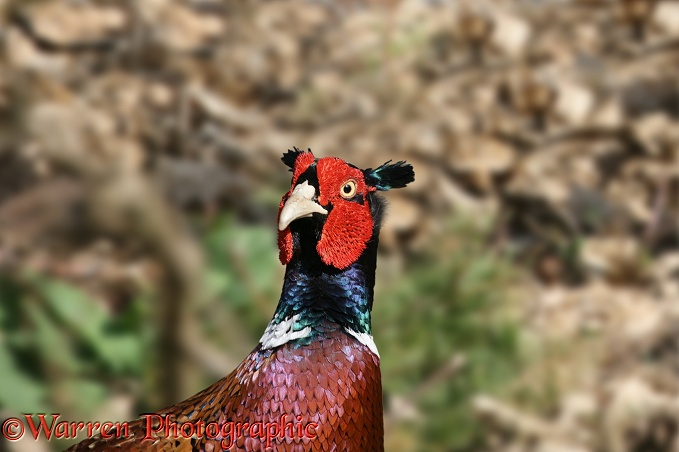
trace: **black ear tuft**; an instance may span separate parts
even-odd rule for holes
[[[289,150],[285,153],[283,155],[281,159],[283,163],[291,169],[291,172],[294,168],[297,158],[305,152],[296,147],[293,147],[293,150]]]
[[[415,176],[412,165],[408,164],[404,161],[400,161],[390,165],[391,160],[374,169],[368,169],[364,170],[365,179],[367,184],[375,187],[379,190],[384,191],[396,188],[402,188],[414,181]]]

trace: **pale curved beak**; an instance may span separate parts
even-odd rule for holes
[[[312,200],[316,195],[314,187],[308,184],[308,180],[301,184],[297,185],[281,210],[280,214],[278,227],[280,231],[284,230],[294,221],[300,218],[311,217],[313,213],[318,213],[327,215],[328,211]]]

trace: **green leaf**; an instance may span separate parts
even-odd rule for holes
[[[39,383],[23,372],[18,366],[8,349],[5,342],[0,335],[0,404],[13,412],[30,412],[45,411],[45,390]]]
[[[48,317],[46,312],[33,303],[27,303],[26,309],[29,316],[35,325],[36,329],[34,336],[40,351],[43,359],[52,366],[57,367],[62,370],[69,373],[75,373],[83,370],[82,362],[75,354],[74,345],[57,325]]]
[[[141,343],[133,331],[127,331],[114,328],[114,324],[106,310],[79,290],[65,283],[45,278],[34,277],[33,281],[36,288],[58,319],[76,333],[114,373],[138,370],[141,359]]]
[[[49,306],[58,317],[62,321],[81,335],[91,341],[95,342],[99,340],[107,318],[105,310],[79,290],[63,282],[40,277],[34,277],[34,286],[42,297],[47,301]]]

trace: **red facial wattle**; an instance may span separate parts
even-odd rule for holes
[[[278,239],[279,255],[279,259],[283,265],[287,265],[292,258],[294,250],[293,247],[293,239],[292,234],[289,227],[282,231],[278,230]],[[277,223],[280,219],[280,213],[290,193],[289,191],[286,195],[284,195],[279,205],[279,213]]]
[[[294,170],[293,172],[292,185],[290,192],[288,192],[288,196],[292,191],[300,176],[314,163],[315,159],[314,155],[310,152],[304,152],[299,155],[296,160]]]
[[[323,158],[317,162],[317,173],[320,191],[319,202],[323,207],[332,206],[324,225],[320,239],[316,247],[317,251],[323,262],[339,269],[344,269],[356,261],[365,249],[373,233],[373,221],[370,211],[370,207],[366,198],[368,192],[375,189],[366,185],[364,179],[362,171],[337,158]],[[354,197],[362,198],[362,203],[347,199],[342,196],[343,186],[350,180],[354,181],[356,186]]]
[[[302,174],[314,163],[315,158],[311,152],[304,152],[299,155],[295,161],[291,187],[289,191],[283,196],[279,206],[279,210],[277,222],[280,220],[280,215],[283,207],[294,189],[301,174]],[[293,240],[291,231],[288,227],[278,233],[279,258],[282,264],[287,265],[292,258],[294,250],[293,249]]]

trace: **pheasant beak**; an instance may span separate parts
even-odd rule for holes
[[[319,213],[327,216],[328,211],[322,207],[313,200],[316,195],[316,191],[314,187],[308,184],[308,181],[304,181],[303,183],[296,186],[280,211],[278,228],[281,231],[285,230],[292,222],[300,218],[311,217],[313,213]]]

